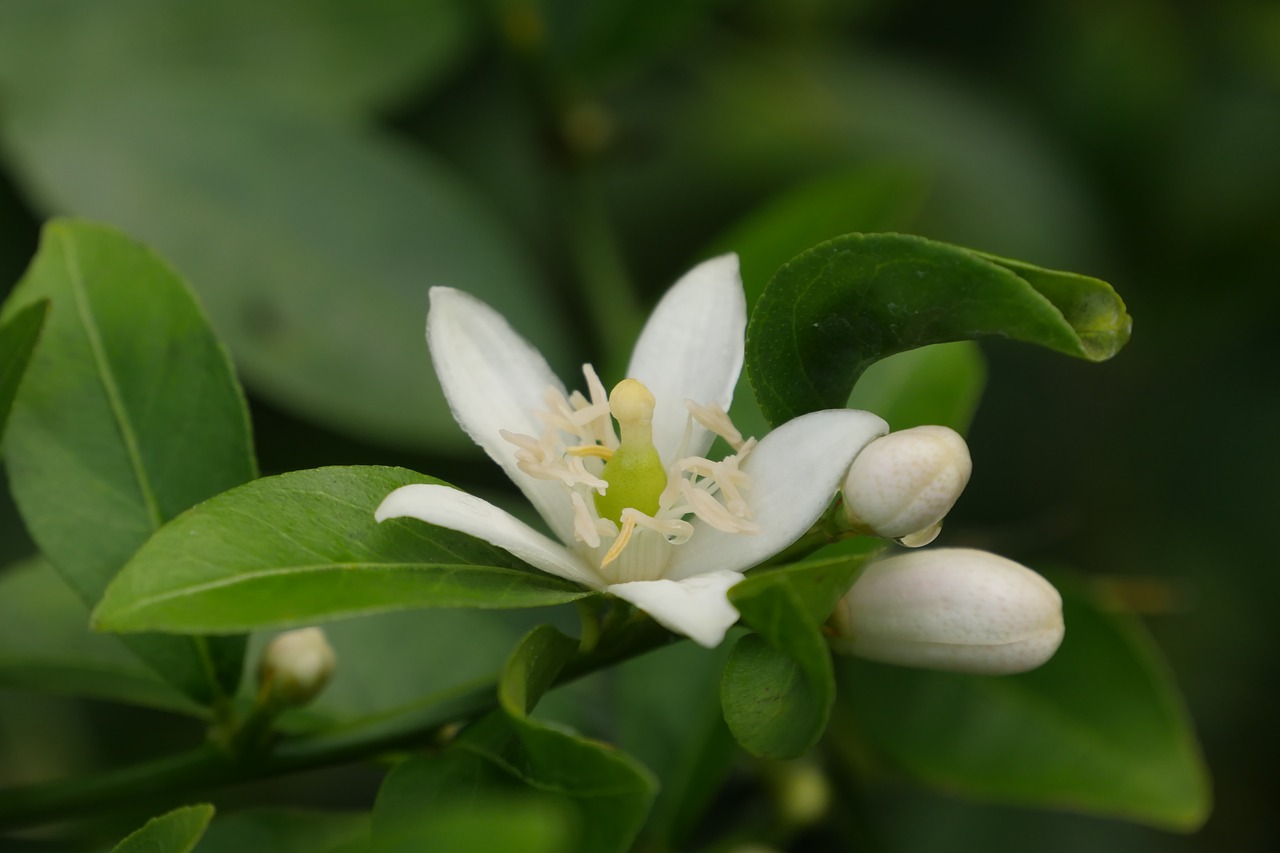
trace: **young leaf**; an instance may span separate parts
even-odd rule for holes
[[[469,728],[459,740],[459,746],[487,759],[535,790],[567,798],[579,815],[581,830],[578,849],[586,853],[628,850],[641,828],[656,794],[656,783],[649,771],[623,752],[530,719],[526,715],[577,649],[577,643],[549,626],[540,626],[527,634],[505,666],[499,686],[500,709]]]
[[[22,309],[0,326],[0,440],[3,439],[10,409],[41,331],[49,305],[48,300],[41,300]]]
[[[867,751],[881,763],[945,791],[998,802],[1067,809],[1119,817],[1177,831],[1192,832],[1206,820],[1210,807],[1209,782],[1187,714],[1158,651],[1134,618],[1108,612],[1063,583],[1064,613],[1068,628],[1062,648],[1044,667],[1023,675],[1004,677],[970,676],[905,669],[840,658],[839,732],[856,734],[858,755]]]
[[[192,850],[202,837],[214,813],[214,806],[206,804],[178,808],[151,820],[138,830],[128,836],[112,849],[112,853],[187,853]]]
[[[411,521],[391,520],[378,525],[373,513],[385,496],[401,485],[439,481],[400,468],[334,467],[294,472],[257,480],[206,501],[166,525],[140,549],[108,588],[93,616],[95,628],[108,631],[229,632],[283,627],[383,611],[420,607],[520,608],[564,603],[590,594],[580,586],[528,568],[502,550],[465,535]]]
[[[1128,341],[1131,321],[1120,299],[1106,282],[1084,276],[1047,270],[916,237],[893,234],[850,234],[820,245],[796,257],[778,271],[755,306],[748,328],[745,365],[764,415],[775,425],[810,411],[844,406],[856,381],[871,364],[888,355],[931,344],[996,336],[1037,344],[1062,353],[1094,361],[1109,359]]]
[[[44,331],[13,406],[5,450],[12,491],[27,528],[46,557],[87,604],[95,603],[119,568],[156,529],[185,508],[256,475],[245,403],[225,354],[183,281],[156,254],[117,232],[91,223],[61,220],[46,225],[37,257],[7,302],[0,318],[11,321],[24,307],[47,299],[51,304]],[[239,677],[242,640],[132,638],[129,646],[170,682],[198,700],[207,701],[218,688],[234,689]]]
[[[746,623],[758,633],[740,639],[734,647],[722,677],[721,696],[726,723],[739,743],[754,755],[773,758],[797,758],[815,744],[825,730],[835,694],[830,654],[820,628],[872,552],[794,565],[754,575],[732,588],[728,595]]]

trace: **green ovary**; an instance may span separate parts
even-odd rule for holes
[[[652,418],[654,398],[647,388],[636,379],[625,379],[614,388],[609,399],[610,409],[620,428],[620,443],[602,471],[601,477],[608,485],[605,495],[595,494],[594,501],[598,516],[620,523],[623,509],[632,508],[652,517],[659,510],[659,499],[667,484],[667,477],[658,453],[652,442]]]

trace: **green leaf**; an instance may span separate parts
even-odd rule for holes
[[[455,423],[434,375],[423,334],[429,287],[442,284],[468,291],[495,306],[560,368],[575,341],[522,244],[498,213],[445,163],[379,132],[315,117],[207,79],[197,86],[154,78],[121,88],[87,89],[70,101],[7,104],[3,131],[24,188],[40,208],[72,211],[120,226],[157,247],[190,278],[250,388],[283,407],[359,437],[432,451],[476,450]]]
[[[867,750],[878,762],[943,791],[1012,804],[1067,809],[1119,817],[1177,831],[1195,831],[1207,818],[1211,804],[1208,778],[1187,714],[1163,660],[1136,618],[1105,610],[1067,584],[1062,588],[1067,632],[1063,646],[1049,663],[1034,672],[1008,677],[986,677],[918,671],[841,658],[838,668],[840,688],[838,742],[860,756]]]
[[[0,441],[4,436],[9,413],[20,383],[39,337],[49,306],[48,300],[43,300],[25,307],[0,326]]]
[[[0,686],[111,701],[206,717],[208,712],[159,678],[124,647],[118,638],[91,633],[88,629],[88,611],[82,601],[63,583],[46,561],[35,559],[0,570]]]
[[[533,789],[567,799],[579,816],[581,835],[577,849],[589,853],[628,850],[642,826],[656,794],[656,782],[646,768],[616,749],[532,720],[525,716],[576,651],[577,642],[546,625],[534,629],[522,641],[505,666],[499,685],[500,709],[475,724],[459,739],[459,746],[485,758]]]
[[[753,755],[772,758],[796,758],[813,746],[825,731],[835,693],[830,654],[820,627],[873,552],[814,561],[752,575],[729,591],[730,600],[757,634],[741,638],[735,645],[722,675],[721,697],[725,720],[737,741]]]
[[[404,469],[372,467],[335,467],[294,472],[258,480],[213,498],[172,521],[148,541],[111,584],[94,614],[94,628],[111,631],[228,632],[284,627],[384,611],[424,607],[516,608],[551,605],[575,600],[591,593],[576,584],[530,569],[505,552],[478,539],[411,520],[374,521],[374,510],[391,491],[406,484],[439,482]]]
[[[1037,344],[1065,354],[1099,362],[1113,356],[1128,340],[1131,322],[1118,296],[1107,283],[1083,276],[1047,270],[916,237],[892,234],[849,234],[816,247],[790,261],[771,280],[752,314],[747,334],[746,367],[764,414],[775,425],[809,411],[844,406],[858,377],[875,361],[892,354],[931,344],[996,336]]]
[[[411,759],[396,765],[380,788],[374,812],[373,842],[359,849],[385,853],[400,851],[440,850],[452,853],[487,853],[494,850],[529,851],[533,853],[561,853],[572,848],[572,813],[550,795],[525,794],[504,771],[476,754],[453,748],[433,757]]]
[[[187,853],[193,849],[204,833],[214,813],[214,806],[206,804],[181,807],[151,820],[141,828],[127,837],[114,847],[112,853]]]
[[[316,812],[266,808],[257,808],[221,816],[211,823],[198,848],[198,853],[251,853],[257,851],[276,853],[316,853],[332,850],[344,844],[359,841],[367,837],[370,823],[369,814],[357,812]]]
[[[191,83],[214,78],[244,91],[319,112],[342,114],[382,107],[410,92],[418,94],[452,67],[470,40],[473,20],[456,0],[365,0],[355,16],[346,0],[276,0],[268,5],[250,0],[191,0],[177,4],[162,0],[122,0],[107,6],[92,0],[9,0],[0,7],[0,76],[6,91],[21,97],[56,100],[75,87],[107,81],[121,90],[154,76]]]
[[[119,569],[156,528],[190,506],[256,475],[245,403],[226,356],[182,280],[156,254],[117,232],[91,223],[61,220],[46,225],[38,254],[6,304],[0,319],[11,318],[28,305],[48,299],[51,305],[45,328],[11,412],[6,451],[12,493],[29,532],[44,554],[86,604],[94,604]],[[130,647],[175,686],[200,701],[208,701],[218,688],[232,691],[238,683],[243,639],[131,638]]]

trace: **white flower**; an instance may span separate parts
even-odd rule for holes
[[[615,595],[644,610],[663,625],[709,647],[717,646],[739,615],[724,595],[743,573],[796,541],[826,510],[852,460],[867,443],[888,431],[883,419],[855,409],[817,412],[790,421],[758,441],[742,438],[726,415],[743,361],[746,306],[735,254],[705,261],[682,278],[661,300],[639,337],[624,380],[608,395],[590,364],[582,367],[587,391],[567,394],[540,354],[487,305],[461,291],[433,287],[426,333],[435,368],[456,420],[521,489],[559,541],[547,537],[490,503],[442,485],[407,485],[390,494],[376,512],[376,518],[410,517],[482,538],[543,571]],[[716,434],[736,451],[720,461],[704,458]]]
[[[897,555],[869,565],[838,604],[830,622],[836,633],[830,643],[837,651],[898,665],[983,674],[1010,674],[1033,669],[1050,659],[1065,636],[1060,594],[1042,576],[1006,558],[975,549],[943,548]]]
[[[908,547],[918,547],[931,543],[941,529],[941,523],[967,485],[972,469],[971,458],[964,438],[946,426],[928,425],[898,431],[872,441],[852,464],[842,489],[844,510],[854,530],[896,540]]]

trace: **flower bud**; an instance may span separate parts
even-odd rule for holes
[[[316,697],[328,683],[336,664],[336,657],[322,630],[312,627],[282,633],[272,640],[263,653],[259,671],[259,683],[263,693],[271,704],[278,706],[302,706]]]
[[[835,650],[890,664],[984,674],[1009,674],[1030,670],[1048,661],[1063,640],[1064,628],[1060,595],[1048,581],[1020,564],[990,553],[972,549],[933,549],[895,556],[869,565],[837,606],[830,622],[837,635],[830,640]]]
[[[901,540],[901,544],[912,548],[927,544],[938,534],[943,518],[958,499],[970,477],[972,465],[967,445],[960,435],[947,427],[930,425],[898,431],[872,441],[854,460],[843,485],[843,508],[853,529],[886,538]]]

